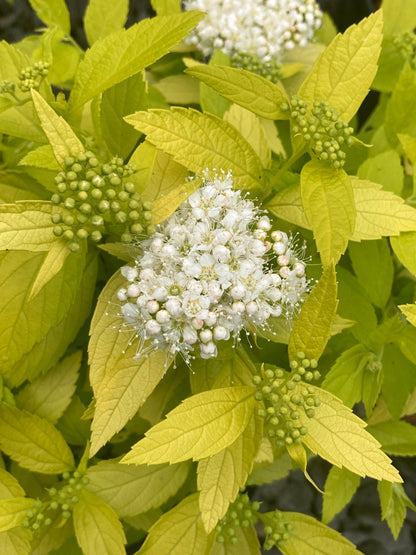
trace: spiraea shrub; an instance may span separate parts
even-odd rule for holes
[[[380,500],[380,516],[397,540],[409,510],[416,511],[398,458],[416,456],[416,431],[411,421],[416,412],[416,183],[416,79],[415,50],[416,4],[384,0],[382,8],[341,34],[313,0],[276,0],[245,2],[206,0],[152,0],[155,16],[126,27],[128,1],[90,0],[83,21],[89,46],[85,51],[71,38],[69,13],[63,0],[30,1],[45,26],[16,44],[0,43],[0,478],[0,552],[7,554],[255,555],[270,550],[288,555],[362,553],[330,523],[349,502],[366,476],[372,479]],[[296,467],[323,498],[321,514],[311,517],[299,499],[299,513],[264,505],[256,487],[283,479]],[[311,457],[325,458],[331,468],[324,483],[307,470]],[[361,107],[371,88],[374,108]]]

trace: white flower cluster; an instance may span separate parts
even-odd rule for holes
[[[322,24],[322,13],[317,3],[313,0],[184,0],[184,10],[198,10],[208,13],[188,38],[187,42],[196,46],[206,56],[212,55],[219,48],[230,57],[235,54],[247,54],[265,63],[273,61],[281,61],[283,51],[292,49],[296,44],[304,47],[313,36],[314,32]]]
[[[217,356],[217,343],[233,337],[236,341],[243,327],[251,329],[255,326],[266,329],[269,316],[289,315],[302,300],[308,285],[305,275],[305,264],[298,259],[291,239],[284,232],[272,231],[269,218],[258,210],[251,200],[244,198],[239,191],[233,189],[233,183],[230,173],[212,177],[205,171],[203,186],[189,197],[169,219],[158,226],[155,234],[140,243],[141,255],[136,258],[134,266],[125,266],[120,270],[127,281],[126,286],[118,291],[118,299],[122,304],[121,311],[127,326],[133,329],[134,338],[139,340],[138,357],[153,349],[164,349],[172,355],[180,353],[188,363],[196,346],[203,359]]]

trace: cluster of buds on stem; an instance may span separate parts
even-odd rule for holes
[[[231,56],[231,65],[234,67],[241,68],[261,76],[276,84],[282,77],[282,64],[275,60],[265,61],[260,60],[258,57],[244,53],[236,53]]]
[[[220,543],[228,543],[237,544],[236,529],[240,527],[246,528],[258,521],[259,513],[260,503],[256,502],[252,503],[247,494],[242,494],[240,493],[234,503],[231,504],[224,518],[220,520],[216,527],[216,541]]]
[[[281,548],[284,546],[290,535],[293,529],[293,524],[284,522],[284,514],[277,510],[271,513],[267,513],[261,516],[265,525],[264,527],[265,539],[263,544],[264,550],[269,550],[274,547]]]
[[[19,81],[18,85],[19,89],[23,92],[27,92],[31,89],[35,89],[38,90],[44,78],[48,75],[49,67],[50,63],[43,61],[38,61],[32,65],[22,70],[19,75]]]

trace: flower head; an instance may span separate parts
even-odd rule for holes
[[[188,363],[195,348],[202,358],[216,357],[217,343],[232,338],[238,340],[241,329],[266,328],[270,316],[290,315],[302,300],[307,289],[304,263],[298,259],[292,239],[286,233],[272,230],[270,219],[239,191],[233,189],[233,182],[230,173],[212,177],[206,170],[203,186],[189,197],[170,218],[158,226],[155,234],[138,244],[142,253],[136,258],[134,266],[125,266],[121,270],[127,284],[118,293],[122,315],[139,339],[139,357],[146,342],[147,347],[164,349],[172,355],[180,353]]]

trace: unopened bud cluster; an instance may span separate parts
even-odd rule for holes
[[[259,513],[260,503],[256,502],[252,503],[247,494],[239,494],[235,502],[231,504],[224,518],[220,520],[216,527],[216,540],[220,543],[225,543],[229,542],[233,544],[237,543],[236,530],[238,527],[246,528],[257,522]]]
[[[242,53],[258,59],[260,63],[280,62],[285,51],[293,49],[297,45],[303,47],[307,45],[322,22],[322,14],[317,3],[313,0],[252,0],[246,3],[239,0],[184,0],[184,6],[185,10],[197,10],[207,13],[204,18],[186,40],[190,44],[194,45],[206,56],[210,56],[217,50],[221,50],[230,57],[236,54]]]
[[[285,545],[286,541],[289,539],[290,533],[293,529],[293,525],[290,523],[285,523],[283,519],[283,514],[277,510],[272,513],[268,513],[263,517],[266,522],[264,527],[264,531],[266,536],[263,545],[264,550],[269,550],[274,547],[281,548]]]
[[[146,353],[146,349],[162,349],[173,355],[180,353],[188,363],[196,349],[203,359],[217,356],[217,343],[233,337],[238,342],[241,329],[267,328],[269,316],[291,315],[303,300],[307,287],[304,263],[298,259],[298,253],[291,239],[284,232],[273,231],[269,217],[261,214],[252,201],[243,197],[240,191],[234,190],[231,175],[225,174],[211,178],[207,170],[203,186],[189,197],[170,218],[158,226],[155,234],[139,244],[143,254],[136,259],[134,267],[127,266],[120,269],[128,283],[117,293],[127,328],[133,332],[131,341],[139,340],[138,357]]]
[[[316,395],[315,388],[308,386],[308,382],[319,378],[320,374],[316,369],[318,364],[315,359],[310,360],[305,357],[304,353],[297,353],[298,361],[292,361],[290,365],[292,370],[289,375],[282,368],[274,368],[262,369],[262,375],[253,376],[253,382],[258,387],[254,397],[262,404],[258,409],[258,415],[264,418],[266,434],[280,447],[285,445],[300,444],[303,436],[307,434],[307,428],[300,422],[300,411],[304,412],[311,419],[315,414],[315,408],[320,405],[320,400]]]
[[[41,500],[38,499],[32,507],[26,512],[26,516],[22,524],[24,528],[30,529],[33,533],[38,533],[43,526],[50,526],[60,515],[62,520],[66,520],[71,517],[73,508],[79,500],[79,495],[81,491],[89,482],[89,478],[77,471],[71,473],[67,472],[63,474],[63,481],[59,482],[53,487],[48,490],[48,498]]]
[[[410,65],[414,70],[416,67],[416,34],[414,31],[410,31],[399,35],[397,35],[393,38],[393,42],[394,46],[398,49],[401,55]]]
[[[75,157],[68,157],[65,161],[66,169],[58,173],[54,180],[58,192],[52,195],[51,199],[54,204],[64,207],[70,213],[64,216],[58,213],[52,214],[52,220],[55,225],[54,234],[67,240],[69,248],[73,251],[80,250],[80,242],[88,238],[97,243],[101,241],[105,235],[111,235],[126,242],[130,242],[134,236],[145,233],[152,233],[155,229],[152,223],[151,203],[141,201],[140,194],[135,191],[135,185],[126,179],[135,171],[131,165],[124,165],[122,158],[115,157],[110,162],[101,165],[93,153],[88,151],[79,154]]]
[[[261,76],[276,84],[282,77],[282,64],[274,60],[267,61],[263,61],[253,55],[241,53],[236,53],[231,56],[231,65],[234,67],[241,68]]]
[[[290,105],[284,102],[281,106],[281,110],[290,112],[290,117],[293,123],[292,130],[294,135],[301,135],[304,141],[308,147],[318,159],[329,162],[336,170],[344,167],[346,155],[342,149],[344,145],[351,146],[354,141],[352,137],[353,129],[345,122],[339,120],[339,115],[334,108],[329,105],[327,101],[315,101],[311,110],[306,102],[294,95],[291,100]]]
[[[27,92],[31,89],[39,89],[40,86],[44,78],[48,75],[49,67],[50,63],[43,61],[38,61],[32,65],[22,70],[19,75],[19,81],[18,85],[19,89],[23,92]]]

